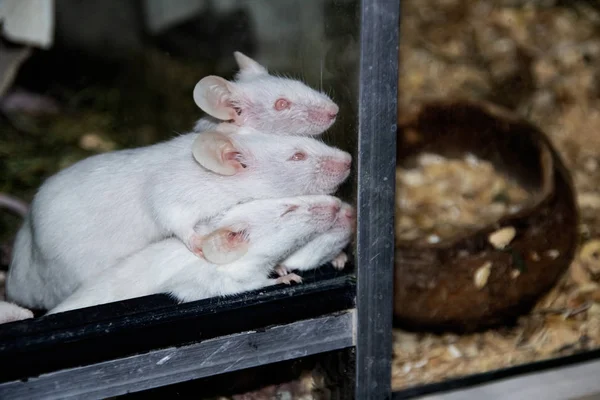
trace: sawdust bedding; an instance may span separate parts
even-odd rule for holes
[[[469,335],[417,333],[394,329],[393,390],[497,369],[597,348],[600,344],[600,103],[600,9],[591,2],[577,1],[561,5],[556,1],[535,1],[405,0],[401,28],[399,113],[432,97],[451,99],[455,97],[490,100],[511,109],[539,126],[553,142],[572,174],[581,215],[579,250],[568,271],[552,290],[541,299],[530,314],[522,316],[514,326]],[[429,153],[420,160],[415,168],[397,170],[397,202],[398,212],[396,232],[399,238],[434,242],[464,230],[483,225],[505,213],[517,211],[526,199],[526,193],[513,182],[494,172],[490,163],[467,156],[462,160],[448,160]]]

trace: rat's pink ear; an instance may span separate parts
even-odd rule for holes
[[[238,77],[239,79],[250,78],[256,76],[269,74],[268,73],[267,69],[254,60],[240,52],[234,52],[234,57],[239,68]]]
[[[237,114],[231,103],[231,96],[234,89],[234,84],[218,76],[207,76],[200,80],[196,85],[193,92],[193,98],[198,107],[208,114],[220,120],[233,120]]]
[[[203,255],[206,260],[214,264],[220,265],[232,263],[240,258],[247,253],[249,245],[248,238],[244,230],[233,230],[229,228],[222,228],[212,232],[203,238],[201,246]]]
[[[215,131],[208,131],[199,133],[192,145],[192,152],[193,156],[198,163],[205,168],[215,173],[222,175],[234,175],[245,167],[238,159],[240,154],[226,134]]]

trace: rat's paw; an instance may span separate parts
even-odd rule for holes
[[[348,260],[348,256],[343,252],[342,252],[336,256],[331,262],[331,263],[336,270],[342,270],[347,262]]]
[[[283,277],[289,274],[290,274],[291,271],[286,267],[285,266],[280,264],[281,265],[277,265],[274,269],[274,271],[278,276]]]
[[[33,318],[33,314],[30,310],[23,308],[11,303],[5,302],[0,302],[0,324],[6,323],[28,319]]]
[[[282,276],[276,280],[276,283],[281,284],[281,283],[289,285],[293,282],[298,283],[302,283],[302,278],[298,275],[293,273],[289,273],[288,275]]]

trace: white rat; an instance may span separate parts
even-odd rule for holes
[[[79,308],[158,293],[169,293],[180,301],[185,302],[216,296],[230,295],[279,283],[301,282],[301,278],[293,273],[277,279],[269,279],[269,275],[278,261],[332,226],[341,207],[340,199],[330,196],[317,195],[286,198],[256,200],[237,205],[196,227],[201,239],[202,258],[195,257],[177,238],[166,239],[150,245],[87,281],[69,297],[47,314],[53,314]]]
[[[324,233],[316,237],[304,246],[293,253],[275,268],[278,275],[283,276],[289,274],[293,270],[305,271],[317,268],[331,261],[334,268],[338,270],[343,269],[348,259],[347,255],[343,251],[349,243],[355,230],[355,224],[356,220],[354,208],[349,204],[343,203],[337,217],[336,221],[330,229]]]
[[[274,76],[268,73],[267,69],[249,57],[239,52],[234,52],[235,59],[240,69],[232,82],[217,76],[208,76],[200,80],[194,88],[193,97],[197,105],[209,115],[196,123],[194,131],[199,132],[215,129],[216,125],[224,121],[228,121],[235,125],[251,127],[265,133],[281,135],[319,135],[329,128],[336,120],[339,108],[327,95],[311,88],[297,80]]]
[[[38,191],[16,239],[7,284],[7,299],[27,308],[51,309],[68,296],[84,281],[123,258],[163,238],[174,236],[180,240],[193,252],[200,252],[193,224],[211,217],[235,204],[252,199],[314,194],[332,194],[349,175],[351,158],[349,154],[312,138],[296,136],[275,136],[256,132],[247,135],[248,128],[237,128],[239,132],[227,135],[217,132],[191,133],[151,146],[96,155],[72,165],[47,180]]]

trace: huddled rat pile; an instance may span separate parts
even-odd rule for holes
[[[38,191],[16,239],[6,287],[8,303],[0,303],[0,322],[31,318],[31,312],[21,307],[49,310],[54,313],[156,293],[169,293],[180,301],[191,301],[209,297],[234,294],[279,283],[301,282],[301,278],[291,271],[314,269],[329,261],[340,270],[348,259],[343,251],[350,241],[355,225],[354,208],[331,196],[350,174],[351,155],[314,139],[335,123],[339,108],[329,97],[296,80],[273,76],[260,64],[237,51],[234,56],[240,69],[233,82],[214,76],[204,77],[194,88],[193,101],[209,115],[198,121],[192,132],[152,146],[104,153],[84,159],[49,178]],[[280,276],[276,279],[268,278],[274,271]]]

